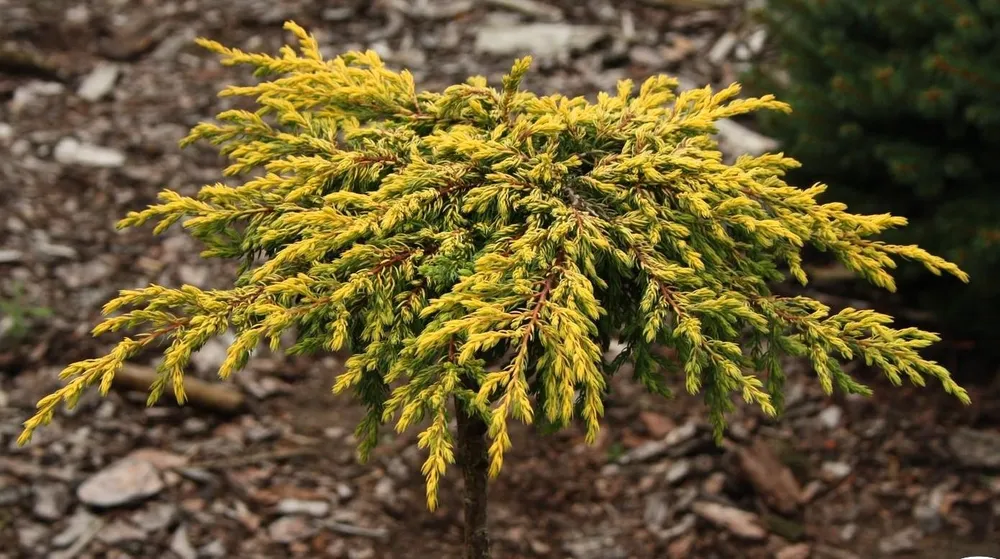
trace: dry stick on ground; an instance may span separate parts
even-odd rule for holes
[[[236,389],[220,384],[209,383],[195,378],[187,377],[183,383],[189,403],[215,411],[226,413],[234,413],[242,409],[246,404],[244,395]],[[112,386],[121,389],[148,392],[156,377],[156,372],[152,368],[126,364],[115,376]],[[169,390],[164,392],[172,397],[173,393]]]

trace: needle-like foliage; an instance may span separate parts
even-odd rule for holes
[[[703,394],[718,437],[735,393],[773,416],[782,408],[781,354],[808,358],[825,391],[868,392],[840,367],[843,360],[860,359],[881,369],[895,383],[932,377],[964,402],[969,398],[941,366],[918,355],[937,336],[917,329],[892,329],[890,317],[870,310],[846,309],[835,313],[814,299],[773,295],[768,286],[789,276],[805,284],[799,253],[806,243],[830,252],[865,279],[890,290],[896,257],[922,262],[931,272],[966,276],[955,266],[916,247],[886,244],[872,238],[906,220],[888,215],[854,215],[841,203],[816,201],[825,187],[794,188],[781,179],[797,163],[779,154],[742,158],[725,165],[712,134],[714,121],[760,109],[788,109],[774,98],[738,99],[739,86],[677,92],[677,80],[654,76],[638,88],[623,80],[615,94],[600,94],[596,102],[556,95],[543,97],[518,89],[530,60],[518,60],[498,90],[478,76],[439,93],[418,91],[410,73],[389,71],[374,52],[353,52],[324,61],[314,38],[290,22],[301,48],[284,47],[280,57],[249,54],[201,39],[229,65],[246,64],[273,81],[225,89],[222,94],[254,97],[258,111],[229,110],[195,128],[184,144],[207,139],[232,160],[227,176],[263,170],[239,186],[207,185],[193,198],[165,190],[159,204],[125,217],[122,228],[158,221],[157,233],[177,222],[208,247],[204,256],[239,259],[244,263],[230,290],[153,287],[124,291],[103,309],[111,316],[94,333],[138,328],[144,333],[125,339],[107,356],[72,364],[62,374],[69,384],[40,401],[19,442],[52,419],[58,404],[74,405],[85,388],[96,383],[105,394],[123,362],[152,344],[167,344],[149,402],[169,388],[184,402],[184,371],[193,352],[213,337],[232,329],[237,334],[219,374],[223,379],[243,367],[261,342],[277,348],[283,332],[295,331],[294,354],[346,349],[353,353],[333,390],[354,392],[369,411],[357,429],[362,458],[376,446],[380,424],[394,422],[399,432],[421,424],[428,506],[434,508],[440,478],[454,458],[450,401],[488,424],[490,471],[496,476],[512,443],[508,430],[511,420],[562,427],[581,419],[589,442],[597,437],[609,376],[628,361],[636,379],[652,392],[669,395],[667,378],[683,377],[687,391]],[[626,348],[612,363],[603,356],[613,337]],[[665,360],[655,346],[674,348],[676,360]]]

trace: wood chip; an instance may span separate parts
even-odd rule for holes
[[[692,504],[691,508],[694,513],[718,526],[726,529],[738,537],[750,540],[764,540],[767,536],[767,531],[762,527],[758,516],[749,512],[716,503],[704,501],[700,501]]]
[[[785,514],[795,513],[802,501],[802,488],[788,467],[781,462],[767,443],[757,438],[751,447],[741,447],[737,452],[740,466],[755,489],[763,498],[768,505]]]

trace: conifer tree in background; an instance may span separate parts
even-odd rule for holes
[[[794,108],[793,115],[761,114],[766,132],[781,140],[787,153],[804,165],[791,178],[829,183],[831,196],[862,212],[889,212],[909,218],[910,226],[884,237],[892,242],[914,243],[956,262],[973,277],[971,290],[949,281],[932,281],[915,266],[901,268],[899,277],[904,304],[933,311],[946,329],[956,334],[976,337],[998,348],[994,311],[1000,301],[1000,289],[994,279],[1000,271],[1000,109],[1000,0],[770,0],[763,15],[777,51],[776,66],[787,72],[788,84],[782,87],[767,79],[753,80],[755,88],[776,94]]]
[[[236,335],[219,375],[224,378],[245,366],[259,343],[277,348],[283,331],[295,331],[294,353],[352,351],[334,391],[352,391],[369,411],[357,428],[362,459],[376,446],[382,424],[391,423],[401,432],[419,425],[428,507],[435,508],[444,470],[457,459],[465,480],[466,558],[489,557],[486,506],[488,477],[500,474],[513,420],[561,429],[580,419],[588,442],[597,438],[609,378],[625,361],[633,364],[634,378],[652,392],[667,396],[670,377],[682,378],[687,391],[703,394],[717,438],[736,394],[772,416],[782,410],[782,354],[808,358],[825,391],[869,392],[839,366],[843,360],[862,359],[881,370],[895,383],[932,378],[964,402],[969,398],[943,367],[918,355],[937,336],[917,329],[893,329],[891,317],[869,310],[833,311],[813,299],[772,295],[767,284],[789,276],[806,283],[799,252],[807,244],[827,250],[871,283],[892,290],[895,257],[922,262],[931,272],[967,277],[954,265],[915,246],[888,245],[872,237],[905,221],[889,215],[854,215],[839,203],[817,203],[822,185],[799,190],[780,178],[797,163],[780,155],[746,156],[726,166],[711,135],[714,121],[760,109],[787,109],[771,97],[737,100],[738,89],[677,91],[677,81],[664,75],[651,78],[636,92],[628,81],[591,103],[582,98],[542,97],[518,89],[530,61],[518,60],[498,90],[478,76],[440,92],[418,92],[410,73],[387,70],[373,51],[322,60],[315,39],[290,22],[301,48],[284,47],[280,57],[246,53],[201,39],[229,65],[247,64],[274,81],[224,90],[223,94],[256,97],[258,111],[229,110],[196,127],[186,141],[209,140],[232,160],[227,176],[263,170],[239,186],[207,185],[193,198],[164,190],[159,204],[126,216],[121,227],[157,222],[156,233],[178,222],[207,247],[205,257],[239,259],[243,265],[230,290],[154,287],[124,291],[103,309],[109,316],[94,333],[139,329],[105,356],[72,364],[61,373],[67,385],[39,402],[36,415],[26,421],[21,444],[52,418],[59,404],[74,405],[88,385],[107,392],[123,362],[154,343],[167,345],[148,401],[171,389],[184,402],[184,370],[193,352],[213,337],[232,329]],[[613,337],[626,349],[610,364],[603,355]],[[676,361],[665,360],[655,346],[674,348]]]

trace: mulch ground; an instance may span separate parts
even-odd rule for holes
[[[413,436],[387,437],[368,465],[355,462],[351,433],[360,412],[354,403],[329,393],[340,364],[334,356],[299,360],[264,354],[228,386],[246,402],[236,415],[197,407],[145,406],[143,394],[118,390],[105,399],[90,394],[22,449],[14,441],[36,400],[59,385],[55,375],[66,363],[106,352],[112,341],[88,336],[103,303],[120,289],[148,284],[222,286],[233,272],[227,264],[197,259],[198,246],[174,229],[157,238],[146,229],[116,232],[115,220],[152,202],[163,187],[187,194],[220,178],[221,161],[204,145],[180,151],[176,143],[190,127],[229,107],[215,92],[247,75],[223,67],[191,42],[200,35],[246,50],[274,52],[287,40],[280,23],[291,18],[316,33],[328,53],[373,47],[393,66],[411,68],[422,87],[438,89],[479,73],[496,82],[515,56],[496,30],[541,23],[562,27],[574,46],[543,44],[526,88],[592,96],[620,79],[667,71],[700,83],[726,84],[735,79],[763,38],[744,16],[744,3],[719,0],[426,2],[193,0],[0,1],[0,147],[11,156],[0,157],[0,518],[0,557],[304,557],[387,558],[460,557],[461,527],[458,471],[448,473],[438,511],[426,511],[419,467],[423,459]],[[518,426],[502,475],[491,487],[491,524],[497,558],[541,557],[582,559],[755,557],[826,558],[1000,556],[1000,397],[981,380],[996,373],[982,364],[956,372],[971,380],[974,405],[966,408],[934,388],[895,387],[859,369],[877,391],[873,399],[825,397],[806,367],[790,361],[788,412],[777,422],[740,407],[723,446],[711,442],[700,400],[675,387],[679,397],[666,402],[641,393],[624,372],[614,381],[602,437],[590,447],[574,429],[547,436]],[[220,341],[200,353],[190,376],[209,381],[226,347]],[[140,372],[151,364],[152,354],[135,364]]]

